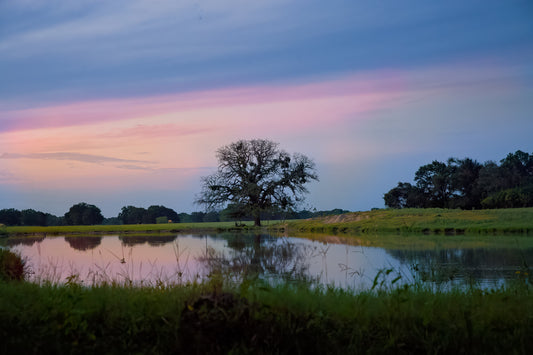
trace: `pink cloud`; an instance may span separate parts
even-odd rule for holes
[[[131,119],[139,119],[175,113],[184,113],[201,110],[220,109],[229,107],[278,103],[303,102],[329,100],[334,98],[353,97],[362,97],[369,94],[383,96],[392,91],[397,91],[401,86],[401,76],[392,72],[371,76],[351,76],[341,79],[302,84],[286,84],[240,87],[157,96],[122,99],[110,99],[80,102],[74,102],[56,106],[10,111],[3,113],[3,131],[10,131],[57,127],[74,126]],[[139,127],[138,131],[145,135],[148,131],[158,128]],[[135,133],[133,127],[129,133]]]
[[[147,124],[138,124],[133,127],[119,130],[116,129],[106,133],[101,134],[100,137],[107,138],[144,138],[142,139],[151,138],[158,138],[171,136],[172,137],[178,137],[195,134],[200,134],[209,132],[213,130],[213,127],[200,127],[199,125],[193,126],[170,124],[149,125]]]

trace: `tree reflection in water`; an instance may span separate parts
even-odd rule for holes
[[[46,238],[43,234],[43,236],[35,237],[11,237],[7,239],[6,244],[11,247],[12,246],[20,245],[31,246],[35,243],[40,243]]]
[[[177,237],[177,234],[172,235],[165,235],[135,236],[120,235],[119,238],[122,242],[124,246],[128,247],[132,247],[136,245],[147,243],[152,246],[161,246],[173,242]]]
[[[306,245],[293,243],[285,238],[275,238],[268,235],[254,234],[256,235],[234,235],[226,237],[228,246],[231,250],[227,253],[206,245],[205,254],[196,259],[203,264],[209,275],[222,275],[227,279],[236,282],[258,278],[273,281],[296,281],[309,282],[314,281],[308,276],[309,258],[313,250]]]
[[[71,248],[82,251],[93,249],[97,247],[101,244],[102,237],[98,236],[72,236],[70,237],[64,237],[65,241],[69,244]]]
[[[513,277],[517,270],[524,268],[529,269],[529,265],[533,265],[533,249],[510,248],[442,248],[422,250],[386,250],[389,254],[406,264],[412,265],[413,270],[421,281],[439,284],[448,282],[487,283],[496,283]]]

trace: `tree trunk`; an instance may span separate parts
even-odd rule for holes
[[[261,226],[260,215],[260,210],[254,210],[253,213],[254,222],[254,226]]]

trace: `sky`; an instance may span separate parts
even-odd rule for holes
[[[289,153],[302,153],[315,161],[320,181],[309,184],[309,195],[301,208],[324,210],[339,208],[355,211],[384,207],[383,195],[400,181],[411,182],[418,167],[434,160],[469,157],[482,162],[501,159],[515,150],[533,152],[533,4],[529,1],[515,1],[313,0],[153,0],[77,1],[59,0],[0,0],[0,208],[34,209],[62,216],[72,205],[82,201],[98,206],[106,217],[116,217],[123,206],[163,205],[182,213],[203,210],[193,202],[201,188],[201,177],[217,171],[216,149],[240,139],[270,139]]]

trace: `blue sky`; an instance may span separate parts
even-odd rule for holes
[[[418,167],[433,160],[469,156],[481,162],[500,159],[519,149],[532,153],[533,107],[533,7],[529,1],[282,1],[48,1],[26,0],[0,2],[0,208],[33,208],[61,215],[73,204],[82,201],[98,205],[107,217],[116,216],[122,206],[162,204],[180,211],[198,210],[192,203],[202,177],[216,169],[215,149],[238,139],[269,138],[290,152],[301,152],[316,160],[320,182],[311,184],[307,208],[363,210],[383,206],[382,195],[400,181],[410,181]]]

